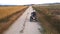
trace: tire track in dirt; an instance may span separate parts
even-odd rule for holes
[[[27,18],[27,17],[29,13],[27,13],[23,26],[23,29],[19,32],[22,33],[24,32],[25,25]]]

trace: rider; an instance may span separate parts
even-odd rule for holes
[[[34,12],[32,12],[30,17],[30,21],[34,20],[33,19],[37,21],[36,14],[35,10],[32,11]]]
[[[31,13],[34,18],[36,15],[36,13],[34,9],[32,13]]]

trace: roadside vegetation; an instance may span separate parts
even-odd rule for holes
[[[33,8],[37,11],[37,15],[40,22],[41,20],[42,24],[46,30],[46,34],[60,34],[60,5],[51,5],[49,6],[33,6]]]
[[[28,7],[29,6],[1,6],[0,9],[0,34],[1,34],[6,30],[8,29],[10,25],[14,23],[15,20],[17,20],[17,18],[21,16]]]
[[[7,6],[3,6],[1,7],[0,8],[0,19],[4,18],[8,16],[21,10],[27,6],[11,6],[5,7]]]

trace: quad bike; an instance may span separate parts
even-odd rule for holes
[[[30,16],[30,21],[37,21],[37,20],[36,16]]]

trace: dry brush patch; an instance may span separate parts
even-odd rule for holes
[[[54,34],[57,34],[60,33],[60,7],[59,6],[38,6],[38,7],[35,6],[35,7],[33,7],[37,11],[37,13],[39,13],[41,17],[42,16],[44,19],[43,20],[40,18],[40,22],[41,20],[44,21],[44,20],[47,21],[49,23],[43,22],[46,23],[45,25],[47,24],[50,24],[51,27],[50,28],[48,27],[48,29],[50,29],[52,32],[53,30],[57,32],[54,32]],[[47,27],[46,25],[45,27]],[[55,33],[58,32],[58,33]],[[43,16],[42,15],[43,15]],[[51,29],[50,29],[51,28]]]

